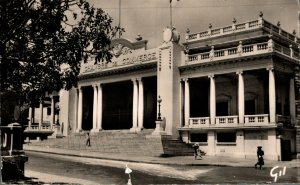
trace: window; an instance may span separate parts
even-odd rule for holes
[[[224,101],[226,102],[217,102],[216,105],[216,116],[226,116],[230,115],[228,113],[228,101]]]
[[[217,134],[217,142],[222,142],[220,143],[225,142],[230,142],[235,143],[236,141],[236,133],[234,132],[220,132],[218,133]]]
[[[51,115],[51,107],[47,107],[47,114],[48,116]]]
[[[191,143],[192,142],[207,142],[207,133],[199,133],[195,134],[190,134]]]

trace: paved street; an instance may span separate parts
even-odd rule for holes
[[[273,181],[273,178],[269,176],[271,168],[266,168],[262,170],[257,170],[253,168],[243,167],[228,167],[206,166],[165,165],[155,164],[149,164],[134,162],[117,161],[79,157],[74,157],[32,152],[26,152],[30,159],[26,165],[26,170],[25,175],[28,177],[36,177],[35,181],[41,181],[45,183],[56,182],[88,184],[127,184],[128,176],[125,172],[125,165],[127,164],[133,171],[131,174],[133,184],[183,184],[216,183],[269,183]],[[293,183],[300,182],[297,178],[299,172],[297,168],[287,168],[286,173],[284,176],[279,177],[277,182]]]

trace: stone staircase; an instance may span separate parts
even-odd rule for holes
[[[98,133],[92,133],[90,137],[91,142],[91,146],[89,147],[85,145],[85,132],[73,134],[63,138],[51,138],[38,142],[29,143],[31,145],[52,148],[61,148],[80,151],[84,150],[92,152],[96,152],[118,154],[130,155],[139,156],[189,156],[193,155],[193,150],[191,146],[177,139],[173,139],[172,137],[168,136],[152,136],[151,134],[153,130],[149,129],[142,131],[138,133],[134,133],[127,131],[116,130],[114,131],[102,131]]]

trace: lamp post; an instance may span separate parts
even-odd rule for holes
[[[161,120],[161,115],[160,108],[162,100],[160,96],[159,95],[157,100],[158,104],[158,120]]]

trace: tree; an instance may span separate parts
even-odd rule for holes
[[[68,90],[77,84],[81,61],[88,60],[91,56],[95,57],[97,63],[105,60],[109,62],[112,56],[109,50],[110,41],[115,35],[117,31],[123,31],[118,27],[112,27],[112,18],[101,9],[92,7],[86,0],[0,0],[0,44],[1,76],[1,97],[8,93],[13,93],[28,98],[42,98],[45,92],[59,91],[60,89],[64,89]]]

